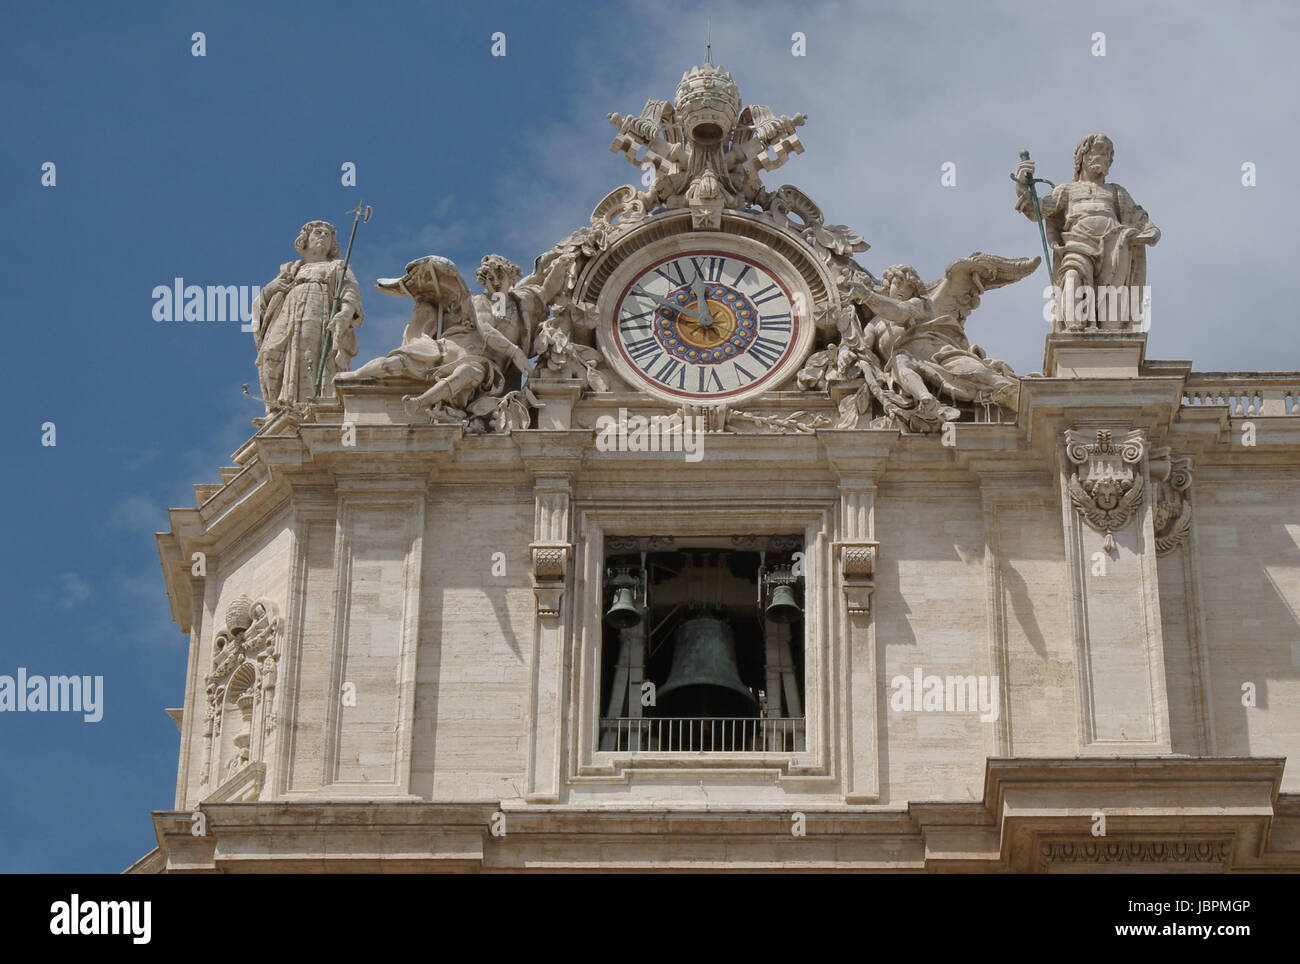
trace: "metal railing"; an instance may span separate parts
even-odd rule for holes
[[[684,718],[675,717],[649,718],[618,717],[601,719],[599,749],[613,751],[688,752],[792,752],[805,750],[805,718],[756,718],[722,717]]]
[[[1182,406],[1227,406],[1229,417],[1248,417],[1278,415],[1300,416],[1300,373],[1283,372],[1255,373],[1224,373],[1191,373],[1185,381]]]

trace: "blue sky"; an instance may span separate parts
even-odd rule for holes
[[[608,112],[639,113],[647,97],[672,98],[680,73],[703,58],[706,13],[712,17],[713,60],[731,70],[746,102],[808,115],[804,153],[765,179],[769,187],[792,182],[873,245],[859,260],[877,274],[893,262],[913,263],[928,280],[971,250],[1031,256],[1040,250],[1036,228],[1014,212],[1009,174],[1021,148],[1031,148],[1042,177],[1068,181],[1074,143],[1100,129],[1117,143],[1112,179],[1124,184],[1165,234],[1148,258],[1154,310],[1148,357],[1194,359],[1199,370],[1300,368],[1296,308],[1271,293],[1291,272],[1297,194],[1287,185],[1297,154],[1297,14],[1290,4],[1115,3],[765,4],[224,3],[6,4],[0,14],[1,171],[13,202],[4,247],[9,381],[2,511],[8,540],[0,671],[104,676],[105,718],[91,725],[72,714],[0,714],[0,871],[119,871],[154,845],[149,811],[172,807],[179,736],[162,708],[182,704],[187,641],[169,617],[153,536],[170,506],[193,505],[192,484],[214,481],[261,411],[239,388],[256,380],[252,339],[237,323],[155,323],[150,292],[159,284],[264,285],[288,259],[300,224],[319,217],[345,228],[359,198],[375,208],[353,251],[367,311],[356,365],[397,345],[405,319],[404,303],[373,292],[375,277],[400,275],[407,261],[432,252],[453,258],[468,276],[483,254],[496,250],[522,266],[581,223],[607,191],[639,175],[609,149]],[[988,297],[970,322],[971,338],[1024,374],[1041,366],[1043,274]],[[943,162],[957,164],[957,187],[940,186]],[[340,166],[356,163],[357,187],[341,186]],[[1258,186],[1240,185],[1242,163],[1256,164]],[[506,33],[506,57],[490,56],[493,32]],[[806,34],[807,57],[791,56],[793,32]],[[55,422],[57,445],[41,446],[42,423]],[[206,34],[206,57],[191,56],[193,32]],[[41,186],[41,165],[55,162],[56,186]],[[1106,33],[1107,56],[1092,56],[1094,32]]]

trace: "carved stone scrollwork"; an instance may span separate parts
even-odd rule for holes
[[[1169,841],[1122,841],[1064,840],[1043,842],[1040,847],[1041,868],[1045,870],[1052,864],[1125,864],[1214,863],[1226,865],[1231,860],[1232,844],[1230,840],[1215,838]]]
[[[874,574],[878,550],[878,542],[858,540],[836,543],[848,612],[852,614],[869,614],[871,598],[874,587]]]
[[[564,591],[569,555],[572,547],[567,542],[542,542],[530,544],[538,616],[554,617],[559,615]]]
[[[1192,480],[1192,461],[1190,456],[1172,456],[1170,448],[1163,447],[1152,451],[1149,464],[1152,481],[1157,484],[1154,491],[1153,517],[1157,554],[1166,555],[1185,543],[1191,530],[1192,518],[1191,488]]]
[[[1088,435],[1066,430],[1066,455],[1070,462],[1081,467],[1073,472],[1067,486],[1072,504],[1089,526],[1106,537],[1103,546],[1108,553],[1115,549],[1113,533],[1126,525],[1142,503],[1144,483],[1140,465],[1146,450],[1145,438],[1140,430],[1130,431],[1118,442],[1114,441],[1111,430],[1098,430],[1092,440]]]
[[[243,772],[248,765],[265,761],[266,737],[275,728],[274,699],[282,622],[273,603],[265,599],[255,602],[242,594],[228,606],[225,615],[225,628],[217,632],[214,641],[211,670],[205,678],[204,753],[200,779],[202,784],[223,783]]]
[[[610,536],[607,540],[607,549],[612,552],[636,552],[645,551],[649,552],[669,550],[675,545],[676,539],[671,536],[630,537],[621,536]]]

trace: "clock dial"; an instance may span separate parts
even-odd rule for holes
[[[676,254],[660,259],[641,271],[625,286],[616,304],[613,344],[623,361],[657,393],[688,400],[726,399],[778,383],[787,372],[804,321],[796,307],[805,299],[796,297],[778,275],[751,258],[714,250]]]

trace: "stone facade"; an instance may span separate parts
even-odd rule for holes
[[[757,177],[801,151],[794,119],[743,104],[728,75],[708,64],[685,75],[675,104],[653,100],[639,118],[614,116],[616,149],[657,170],[651,189],[619,188],[597,206],[590,224],[539,258],[533,275],[485,258],[475,296],[447,259],[424,258],[379,287],[416,303],[403,345],[308,403],[271,406],[252,439],[157,539],[174,618],[191,638],[174,809],[153,815],[159,846],[134,871],[793,869],[936,871],[1300,870],[1300,774],[1285,765],[1300,733],[1300,373],[1193,373],[1191,363],[1148,360],[1139,327],[1058,325],[1047,337],[1042,374],[1021,378],[964,340],[964,323],[985,289],[1026,277],[1038,261],[971,254],[931,286],[897,265],[879,282],[853,259],[867,244],[789,185],[769,192]],[[763,740],[779,721],[783,741],[693,749],[608,738],[608,718],[627,716],[632,734],[648,732],[633,697],[655,665],[638,631],[610,636],[611,566],[640,558],[668,549],[711,551],[721,540],[761,559],[758,580],[789,578],[803,614],[790,632],[757,618],[768,640]],[[696,346],[745,334],[745,300],[765,297],[720,269],[674,282],[672,265],[703,251],[769,270],[794,327],[769,379],[722,371],[711,397],[703,366],[661,368],[639,366],[625,292],[644,286],[653,323]],[[698,460],[676,450],[608,450],[604,430],[656,418],[701,425]],[[766,561],[788,540],[799,547],[798,569],[773,578]],[[1017,171],[1021,209],[1032,216],[1030,168]],[[1085,244],[1056,266],[1087,273]],[[654,266],[667,270],[667,290],[649,287]],[[629,643],[615,667],[610,638]]]

